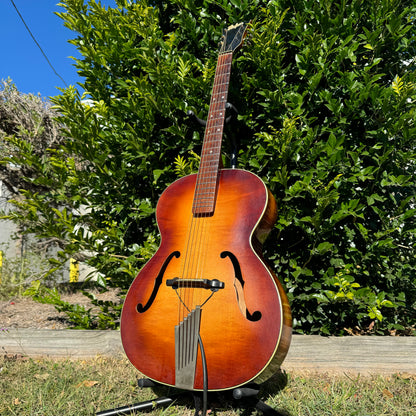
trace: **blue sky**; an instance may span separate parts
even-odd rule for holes
[[[10,77],[16,85],[20,92],[39,94],[44,97],[60,94],[56,87],[65,87],[62,81],[54,72],[29,34],[10,0],[0,0],[0,14],[1,18],[0,31],[0,37],[2,41],[0,63],[0,79],[4,80]],[[32,33],[59,75],[63,78],[68,85],[74,85],[81,80],[77,73],[74,62],[69,56],[79,56],[75,47],[67,42],[77,35],[63,26],[63,21],[53,13],[64,9],[57,6],[59,0],[13,0]],[[108,0],[101,3],[108,5],[114,5],[114,0]]]

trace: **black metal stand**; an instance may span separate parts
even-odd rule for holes
[[[201,405],[201,397],[196,392],[178,391],[178,392],[168,397],[160,397],[155,399],[104,411],[96,413],[96,416],[121,416],[130,415],[135,412],[143,412],[150,411],[157,407],[164,407],[168,406],[177,400],[187,395],[192,395],[195,403],[195,416],[200,415]],[[264,416],[284,416],[283,414],[269,406],[258,398],[260,387],[255,384],[250,384],[232,390],[232,397],[238,406],[247,409],[255,410],[262,412]],[[146,388],[158,387],[158,384],[148,379],[140,379],[138,382],[139,387]]]

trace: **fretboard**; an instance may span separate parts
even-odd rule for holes
[[[218,58],[207,121],[202,150],[200,166],[198,171],[192,211],[195,216],[210,215],[214,213],[217,190],[218,178],[221,154],[221,147],[223,132],[228,90],[230,78],[232,57],[232,52],[221,54]]]

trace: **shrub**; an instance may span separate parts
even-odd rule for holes
[[[188,173],[196,166],[203,133],[187,122],[187,110],[192,110],[200,117],[206,115],[219,41],[223,27],[252,18],[252,28],[243,52],[234,59],[229,100],[239,109],[239,121],[227,135],[240,139],[239,166],[256,172],[270,188],[278,200],[279,218],[264,250],[288,290],[298,333],[340,334],[356,330],[383,333],[410,331],[416,320],[415,241],[415,100],[413,2],[396,0],[303,1],[193,0],[118,2],[118,8],[106,8],[93,1],[66,0],[62,3],[66,11],[60,14],[66,26],[77,34],[73,42],[83,56],[76,61],[85,95],[72,86],[53,99],[67,138],[61,148],[48,151],[44,157],[43,174],[35,178],[50,190],[42,195],[26,192],[18,207],[30,218],[28,230],[68,241],[61,253],[61,261],[80,252],[103,276],[99,284],[127,289],[135,274],[159,245],[154,213],[159,194],[180,174]],[[65,209],[49,208],[48,199],[65,201]],[[23,154],[25,142],[16,142]]]

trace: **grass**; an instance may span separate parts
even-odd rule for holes
[[[147,400],[153,399],[157,396],[149,389],[138,389],[136,381],[138,373],[126,359],[114,359],[98,357],[93,360],[37,360],[6,356],[0,359],[0,415],[5,416],[74,416],[93,415],[97,412]],[[310,415],[353,416],[380,416],[384,415],[405,416],[416,415],[416,376],[409,374],[367,377],[341,375],[289,374],[270,382],[262,393],[262,399],[285,416]],[[194,412],[192,403],[175,403],[167,408],[156,408],[147,413],[148,415],[169,416],[177,415],[192,416]],[[216,399],[215,412],[218,416],[231,416],[245,414],[242,409],[237,407],[222,394],[222,400]]]

